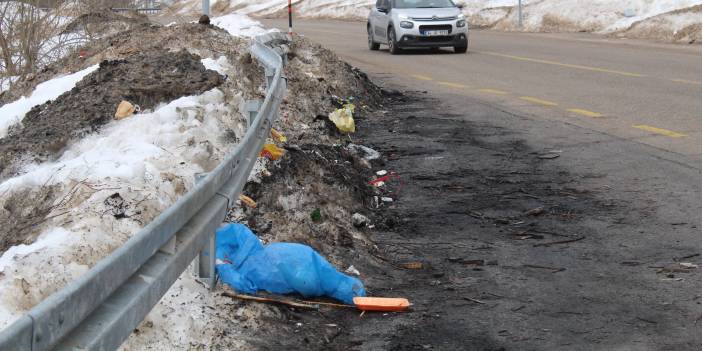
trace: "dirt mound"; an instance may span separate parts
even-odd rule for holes
[[[296,38],[291,48],[291,52],[288,56],[288,63],[285,70],[285,74],[288,79],[288,93],[281,109],[281,117],[278,123],[284,131],[290,134],[296,143],[317,143],[332,142],[338,136],[327,134],[327,129],[322,117],[326,116],[335,109],[340,107],[339,100],[350,99],[357,105],[355,118],[364,118],[369,110],[380,105],[381,99],[381,89],[371,82],[365,73],[340,60],[336,54],[304,38]],[[307,130],[312,127],[316,131],[311,133]]]
[[[78,71],[106,60],[116,60],[128,58],[141,53],[154,51],[167,52],[177,52],[184,49],[202,57],[213,57],[226,56],[233,60],[243,59],[242,64],[240,84],[247,84],[247,94],[255,86],[262,81],[258,69],[248,69],[255,64],[248,53],[249,41],[241,38],[233,37],[223,30],[216,27],[189,23],[175,26],[166,27],[147,24],[142,24],[125,31],[93,41],[81,48],[75,53],[67,56],[24,80],[16,83],[11,90],[7,91],[0,95],[0,105],[14,101],[31,93],[37,85],[60,75]],[[84,53],[82,57],[77,52]]]
[[[58,156],[71,139],[79,138],[87,133],[94,132],[101,126],[112,120],[117,106],[123,99],[139,105],[144,109],[153,109],[156,105],[174,100],[183,96],[200,94],[219,85],[224,81],[219,74],[205,69],[199,57],[184,51],[175,54],[158,52],[143,53],[123,60],[103,61],[98,70],[81,81],[69,92],[50,102],[32,109],[25,117],[19,130],[15,130],[8,136],[0,140],[0,179],[6,178],[16,172],[21,164],[17,161],[28,157],[39,162]]]

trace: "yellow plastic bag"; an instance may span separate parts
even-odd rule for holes
[[[355,123],[353,115],[355,108],[354,104],[348,104],[344,106],[344,107],[333,112],[329,115],[329,119],[334,123],[340,132],[345,133],[355,133]]]
[[[273,161],[276,161],[280,159],[283,155],[285,151],[284,149],[279,148],[274,144],[265,144],[260,154],[261,157],[265,157]]]
[[[271,135],[273,139],[281,143],[283,143],[287,142],[287,139],[283,134],[272,128],[271,131]]]

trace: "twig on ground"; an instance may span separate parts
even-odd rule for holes
[[[571,243],[580,241],[585,239],[587,237],[583,236],[578,238],[567,240],[560,241],[545,243],[541,243],[535,244],[532,246],[537,247],[548,247],[554,245]]]
[[[318,310],[320,306],[310,304],[294,302],[295,301],[273,299],[246,295],[236,294],[235,293],[223,292],[222,295],[232,298],[263,303],[268,303],[279,304],[297,308],[313,310]]]

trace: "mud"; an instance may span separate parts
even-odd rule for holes
[[[80,139],[83,135],[97,131],[103,125],[113,120],[116,107],[123,99],[138,105],[143,109],[152,109],[161,103],[169,102],[183,96],[200,94],[222,84],[223,79],[217,72],[206,70],[198,57],[185,51],[174,54],[157,52],[139,54],[124,60],[104,61],[100,64],[100,68],[77,84],[75,88],[56,99],[32,109],[25,117],[20,128],[16,128],[6,137],[0,140],[0,179],[12,176],[28,160],[39,162],[50,160],[60,155],[65,146],[72,140]]]

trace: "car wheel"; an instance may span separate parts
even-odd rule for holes
[[[370,50],[374,51],[379,50],[380,46],[380,44],[375,42],[373,37],[373,33],[370,26],[369,25],[367,29],[368,33],[368,45]]]
[[[456,53],[466,53],[468,48],[466,47],[454,47],[455,54]]]
[[[400,53],[401,50],[397,47],[397,41],[395,32],[393,28],[389,28],[388,33],[388,42],[389,50],[392,55],[396,55]]]

